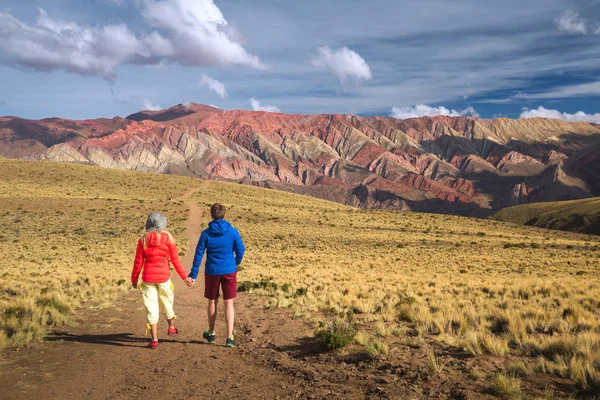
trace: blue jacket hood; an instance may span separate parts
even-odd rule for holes
[[[219,220],[214,220],[209,223],[209,229],[212,234],[219,236],[223,235],[228,232],[231,227],[231,224],[225,220],[221,219],[217,219]]]

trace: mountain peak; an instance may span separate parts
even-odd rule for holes
[[[127,116],[126,119],[139,122],[146,120],[150,120],[158,122],[169,122],[187,117],[194,114],[203,114],[199,117],[203,117],[211,113],[222,111],[218,108],[211,106],[188,102],[189,103],[184,103],[162,110],[145,110]]]

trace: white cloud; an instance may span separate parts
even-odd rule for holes
[[[162,107],[160,105],[154,104],[147,99],[142,99],[143,106],[144,110],[153,111],[157,111],[162,110]]]
[[[90,27],[73,22],[52,19],[43,9],[39,9],[39,14],[35,24],[29,24],[16,18],[8,11],[0,11],[0,49],[10,54],[15,64],[42,71],[62,69],[87,75],[96,75],[110,79],[116,77],[115,68],[123,64],[161,65],[167,61],[187,66],[229,66],[236,65],[262,69],[268,68],[255,56],[251,55],[237,42],[230,37],[228,23],[212,0],[138,0],[134,3],[147,24],[155,30],[142,34],[134,34],[125,24]]]
[[[564,98],[577,97],[596,96],[600,95],[600,80],[595,82],[573,85],[561,86],[545,92],[536,93],[532,94],[522,93],[517,94],[514,98],[517,99],[549,99]]]
[[[583,122],[600,123],[600,113],[592,114],[587,114],[582,111],[579,111],[573,114],[566,113],[562,113],[557,110],[547,109],[541,106],[536,109],[531,110],[527,108],[523,108],[523,110],[519,118],[523,119],[530,118],[544,118],[559,119],[564,121],[573,122]]]
[[[345,47],[334,51],[326,45],[317,49],[317,55],[311,61],[312,65],[318,67],[324,67],[343,84],[349,81],[354,81],[358,82],[362,80],[368,80],[372,79],[371,69],[364,59],[356,52]]]
[[[258,57],[248,54],[245,49],[228,34],[231,30],[222,13],[212,0],[167,0],[163,1],[149,0],[138,0],[137,4],[144,19],[152,26],[164,32],[172,46],[169,56],[181,64],[189,66],[232,65],[239,65],[262,69],[269,68],[265,64],[261,63]]]
[[[227,95],[224,84],[217,80],[212,78],[203,73],[199,81],[200,85],[207,88],[217,94],[222,99],[226,97]]]
[[[588,28],[585,20],[582,19],[576,11],[568,10],[563,12],[560,16],[555,19],[555,23],[560,31],[563,32],[573,34],[584,34],[588,32]]]
[[[463,110],[458,111],[453,109],[451,110],[443,106],[437,107],[432,107],[424,104],[420,104],[413,107],[393,107],[390,114],[391,117],[399,119],[416,118],[426,116],[464,116],[471,115],[469,116],[479,117],[479,115],[474,108],[470,106]]]
[[[257,99],[253,98],[250,99],[250,104],[253,111],[277,112],[281,112],[279,108],[275,106],[269,105],[264,106],[260,104],[260,103]]]

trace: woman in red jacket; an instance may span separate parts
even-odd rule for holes
[[[141,288],[143,295],[143,302],[147,312],[147,329],[151,329],[152,339],[148,347],[155,350],[158,346],[158,339],[157,326],[159,318],[159,301],[165,310],[169,325],[168,332],[169,337],[177,335],[178,331],[174,323],[175,315],[173,309],[174,294],[173,293],[174,285],[171,280],[170,267],[171,262],[182,280],[186,279],[187,275],[179,258],[175,241],[171,234],[165,231],[167,223],[166,217],[157,212],[153,212],[148,217],[146,224],[146,232],[138,242],[131,279],[133,288],[137,288],[140,272],[142,272],[142,279]]]

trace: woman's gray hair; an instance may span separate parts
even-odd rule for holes
[[[167,221],[166,217],[158,212],[152,212],[148,217],[146,224],[146,232],[160,232],[166,229]]]

